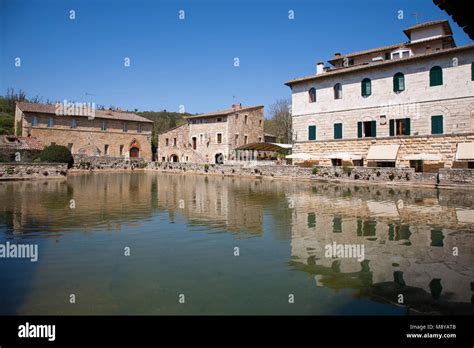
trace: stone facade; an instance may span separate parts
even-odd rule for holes
[[[149,160],[152,160],[151,145],[151,138],[153,122],[147,119],[134,114],[122,112],[97,110],[94,117],[55,114],[55,105],[48,105],[28,103],[17,103],[15,118],[16,131],[24,136],[29,135],[36,138],[46,146],[53,144],[62,145],[68,147],[73,155],[84,155],[105,157],[109,156],[126,158],[136,156]]]
[[[264,141],[263,120],[263,106],[256,106],[244,107],[239,104],[234,106],[230,109],[188,117],[187,123],[164,132],[158,136],[158,160],[162,162],[220,163],[224,163],[232,159],[234,149],[241,145]]]
[[[406,166],[410,164],[403,160],[403,155],[426,153],[440,155],[445,166],[453,166],[457,142],[468,139],[474,145],[472,135],[474,131],[474,83],[473,79],[474,45],[456,47],[453,40],[433,33],[443,33],[448,36],[450,29],[445,20],[410,30],[407,34],[412,41],[404,45],[396,45],[343,56],[338,53],[330,62],[334,68],[323,68],[320,63],[315,75],[289,81],[287,85],[292,88],[292,106],[294,146],[293,153],[326,154],[345,152],[366,158],[370,144],[401,144],[396,165]],[[441,84],[432,86],[430,70],[434,67],[441,67]],[[370,94],[363,97],[363,79],[370,79]],[[402,88],[395,87],[395,76],[398,72],[403,74]],[[434,129],[432,116],[441,116],[439,129]],[[366,131],[364,122],[375,122],[374,135],[371,130]],[[406,58],[394,59],[392,55],[404,51],[408,53]],[[309,90],[315,88],[316,99],[310,100]],[[340,86],[340,94],[336,93],[336,86]],[[409,119],[406,124],[402,119]],[[420,41],[424,34],[426,39]],[[331,161],[323,161],[324,165]]]

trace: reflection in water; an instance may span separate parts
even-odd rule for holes
[[[473,314],[474,254],[473,250],[474,200],[468,192],[326,184],[193,175],[174,175],[150,173],[118,174],[73,175],[62,181],[0,182],[0,242],[34,243],[39,245],[40,260],[36,263],[10,259],[0,259],[0,280],[3,285],[0,291],[0,314],[361,314],[402,314],[414,312],[456,314]],[[325,247],[333,243],[344,245],[364,245],[365,259],[326,257]],[[178,304],[178,294],[186,294],[186,304]],[[77,302],[73,305],[68,302],[70,294],[76,294]],[[288,294],[295,294],[295,304],[288,304]],[[234,247],[239,247],[240,256],[234,256]],[[123,255],[126,247],[131,251],[130,256]]]

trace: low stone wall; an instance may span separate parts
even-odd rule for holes
[[[155,169],[165,172],[182,173],[217,174],[215,175],[234,175],[260,177],[271,177],[294,178],[311,179],[312,175],[312,169],[295,166],[270,166],[266,165],[258,166],[233,165],[199,164],[166,162],[165,162],[155,162],[148,168]]]
[[[416,173],[413,168],[388,168],[366,167],[342,167],[316,166],[314,178],[319,179],[344,180],[370,182],[390,182],[408,184],[430,185],[435,186],[437,183],[437,173]]]
[[[474,186],[474,169],[439,169],[439,185],[442,186],[453,186],[453,185],[465,187],[466,186]]]
[[[372,183],[436,187],[456,187],[460,185],[467,188],[474,188],[474,169],[441,169],[439,173],[418,173],[412,168],[390,168],[356,167],[314,166],[314,168],[289,165],[273,166],[264,165],[260,166],[240,165],[220,165],[212,164],[206,165],[200,164],[165,162],[155,162],[148,165],[147,169],[180,174],[190,173],[220,175],[228,175],[258,177],[296,179],[361,183]]]
[[[117,169],[128,170],[138,168],[144,168],[149,164],[142,158],[126,159],[122,157],[95,156],[74,155],[74,164],[72,168],[74,170],[96,170]]]
[[[67,168],[67,164],[59,163],[0,163],[0,180],[21,180],[34,179],[57,178],[62,178],[66,177],[68,169]]]

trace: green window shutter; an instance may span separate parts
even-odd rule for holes
[[[336,123],[338,124],[334,124],[334,139],[342,139],[342,124],[340,123]]]
[[[430,73],[430,86],[438,86],[443,84],[443,81],[442,68],[438,66],[434,66],[436,67],[431,68]]]
[[[395,134],[395,120],[391,119],[389,122],[389,131],[390,136],[394,136]]]
[[[369,79],[366,83],[366,94],[367,96],[371,95],[371,82]]]
[[[363,80],[362,79],[361,86],[361,95],[365,97],[366,96],[370,96],[371,94],[371,80],[367,78]]]
[[[357,127],[358,132],[357,135],[358,133],[358,138],[362,138],[362,122],[358,122]]]
[[[411,122],[410,118],[405,118],[404,122],[405,126],[405,134],[403,135],[410,135],[411,131]]]
[[[371,132],[373,137],[376,137],[376,121],[371,121]]]
[[[393,78],[393,91],[396,92],[400,92],[404,90],[405,89],[404,82],[404,77],[403,73],[396,73]]]
[[[308,127],[308,140],[316,140],[316,126],[314,125],[312,125]]]
[[[431,122],[432,134],[443,134],[443,116],[441,115],[431,116]]]

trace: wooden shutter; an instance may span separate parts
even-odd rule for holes
[[[376,121],[371,121],[371,132],[373,137],[376,137]]]
[[[392,118],[389,122],[389,131],[390,136],[394,136],[395,134],[395,120],[393,119]]]
[[[410,135],[411,131],[411,125],[410,118],[405,118],[404,122],[405,128],[405,134],[403,135]]]
[[[362,138],[362,122],[358,122],[357,126],[358,132],[358,138]]]
[[[342,139],[342,124],[340,123],[336,123],[338,124],[334,124],[334,139]]]
[[[308,127],[308,139],[311,140],[316,140],[316,126],[314,125],[312,125]]]
[[[441,115],[435,115],[437,116],[432,116],[431,120],[432,134],[442,134],[443,132],[443,116]]]

